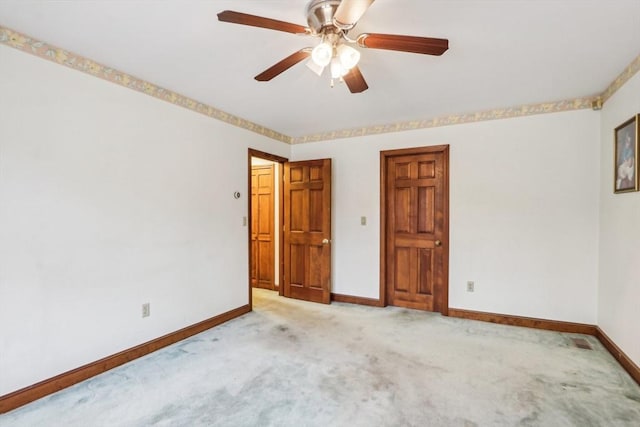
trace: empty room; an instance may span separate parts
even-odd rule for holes
[[[0,0],[0,426],[640,426],[640,0]]]

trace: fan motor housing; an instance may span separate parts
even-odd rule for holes
[[[307,19],[308,25],[313,34],[322,34],[328,29],[336,30],[333,22],[333,17],[337,9],[341,2],[341,0],[312,0],[307,7]]]

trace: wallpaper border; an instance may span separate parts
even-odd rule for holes
[[[559,101],[488,110],[481,112],[444,116],[432,118],[355,128],[331,131],[291,138],[291,144],[297,144],[323,141],[404,131],[455,125],[460,124],[528,116],[533,115],[570,111],[590,108],[599,110],[605,102],[609,99],[628,81],[640,71],[640,55],[638,55],[616,78],[601,94],[592,96]]]
[[[287,143],[291,143],[291,137],[278,132],[185,96],[99,63],[61,48],[53,46],[2,26],[0,26],[0,43],[33,55],[94,76],[170,103],[199,113],[238,127],[251,131],[276,140]]]
[[[578,98],[571,100],[525,105],[515,107],[496,109],[473,113],[443,116],[440,117],[372,126],[332,131],[292,138],[291,144],[298,144],[363,136],[379,135],[380,134],[447,126],[493,120],[521,117],[549,113],[553,113],[592,108],[592,102],[598,97],[588,97],[586,98]]]
[[[604,103],[640,70],[640,54],[623,71],[600,95],[557,101],[494,109],[478,112],[452,115],[377,125],[336,130],[294,137],[289,136],[161,87],[63,49],[35,39],[0,25],[0,43],[19,50],[91,75],[173,104],[287,144],[298,144],[423,129],[484,121],[504,119],[593,108],[598,101]]]

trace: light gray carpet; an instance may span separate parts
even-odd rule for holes
[[[640,388],[593,337],[584,336],[595,350],[576,349],[569,338],[577,336],[442,317],[436,314],[389,307],[382,309],[335,303],[327,306],[286,299],[268,291],[258,290],[254,294],[254,312],[19,409],[0,416],[0,426],[438,426],[640,426]]]

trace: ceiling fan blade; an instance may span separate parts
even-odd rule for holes
[[[358,67],[355,66],[346,74],[343,77],[344,82],[346,83],[351,93],[360,93],[368,89],[368,86],[365,80]]]
[[[297,34],[304,34],[310,32],[308,28],[303,26],[291,23],[253,15],[227,10],[225,10],[217,14],[219,21],[245,25],[269,29],[286,32]]]
[[[375,0],[342,0],[335,12],[334,21],[342,28],[349,29],[353,27],[363,15]]]
[[[358,36],[357,41],[358,45],[362,47],[380,49],[408,52],[432,55],[440,56],[448,49],[448,39],[433,38],[385,34],[365,33]]]
[[[310,49],[306,48],[292,54],[261,73],[255,77],[256,80],[261,81],[268,81],[272,79],[303,60],[310,56]]]

